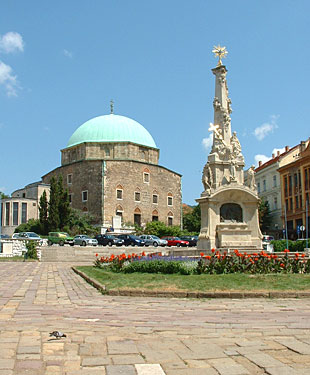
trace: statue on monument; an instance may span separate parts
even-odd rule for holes
[[[234,131],[232,136],[230,140],[230,141],[232,148],[232,154],[236,159],[240,154],[241,156],[241,146],[236,134],[236,132]]]
[[[232,156],[231,154],[230,165],[230,179],[231,183],[232,181],[236,181],[236,161]]]
[[[257,189],[256,188],[255,179],[255,167],[253,164],[249,169],[247,173],[248,187],[253,190]]]
[[[206,189],[211,189],[213,184],[213,177],[212,170],[211,170],[209,162],[207,162],[204,167],[203,171],[202,182],[204,187],[204,191],[208,190]]]

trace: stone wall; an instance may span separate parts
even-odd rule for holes
[[[180,225],[181,221],[181,206],[182,202],[181,189],[181,176],[176,173],[158,165],[153,165],[131,161],[117,161],[106,161],[106,167],[104,181],[104,222],[112,222],[112,217],[116,215],[117,210],[122,211],[122,219],[123,223],[134,223],[134,213],[141,213],[141,224],[143,225],[152,220],[152,216],[158,216],[158,220],[168,224],[168,216],[173,218],[173,225]],[[122,190],[122,199],[118,199],[116,193],[117,189]],[[144,173],[149,173],[149,182],[144,182]],[[135,192],[140,193],[140,201],[135,201]],[[153,204],[153,194],[158,196],[158,202]],[[172,199],[172,205],[168,205],[168,194]]]
[[[100,160],[126,159],[135,160],[158,165],[159,151],[160,150],[128,142],[112,142],[108,143],[104,142],[88,142],[90,143],[85,143],[62,150],[62,165],[66,165],[75,162],[85,160],[95,160],[102,159]]]
[[[80,210],[86,213],[90,213],[95,218],[96,222],[101,223],[102,219],[101,205],[102,201],[102,160],[85,161],[85,160],[80,162],[76,162],[68,165],[57,168],[41,178],[44,182],[49,183],[52,176],[56,177],[61,174],[63,177],[64,187],[68,189],[71,199],[71,204],[72,208]],[[82,196],[82,191],[87,191],[87,201],[83,201]],[[71,175],[71,183],[68,176]]]

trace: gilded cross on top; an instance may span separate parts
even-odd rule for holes
[[[214,56],[219,58],[217,66],[221,66],[222,64],[222,58],[226,58],[227,53],[228,53],[225,46],[223,47],[222,48],[219,44],[218,46],[214,46],[213,50],[211,51],[216,55]]]

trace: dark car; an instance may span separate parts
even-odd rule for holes
[[[99,245],[106,246],[113,246],[111,245],[121,246],[124,244],[124,240],[121,239],[109,234],[100,234],[95,236],[95,239],[97,239]]]
[[[124,240],[124,245],[127,246],[145,246],[145,241],[138,237],[139,236],[123,234],[121,235],[120,235],[117,237],[123,240]]]
[[[184,240],[179,239],[181,238],[175,237],[170,236],[168,237],[163,237],[161,238],[167,240],[167,246],[174,246],[181,247],[179,246],[185,247],[189,246],[189,242]]]
[[[189,243],[188,247],[195,247],[197,246],[198,236],[180,236],[179,238],[182,240],[188,241]]]

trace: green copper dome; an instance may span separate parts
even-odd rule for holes
[[[157,148],[153,138],[147,130],[139,123],[127,117],[111,114],[107,115],[99,116],[89,120],[83,124],[73,133],[68,142],[67,147],[74,146],[86,142],[130,142],[149,147]]]

